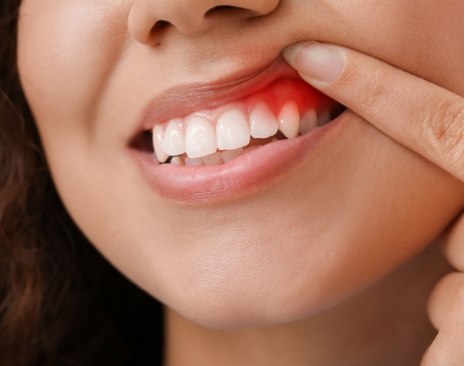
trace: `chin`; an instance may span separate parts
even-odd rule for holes
[[[195,297],[187,295],[171,306],[167,305],[183,317],[202,327],[217,330],[235,330],[276,326],[290,323],[318,315],[342,303],[355,294],[359,292],[359,287],[350,289],[337,289],[324,288],[325,284],[321,283],[315,288],[309,284],[307,292],[296,293],[279,291],[270,291],[266,294],[253,295],[247,288],[241,296],[235,292],[224,291],[215,295],[198,292]]]
[[[335,255],[332,259],[321,261],[318,254],[309,257],[306,253],[293,256],[305,259],[299,263],[295,261],[284,262],[291,254],[274,257],[267,262],[252,259],[253,253],[248,253],[241,261],[235,262],[229,259],[226,264],[227,253],[222,257],[197,258],[187,273],[179,271],[176,275],[176,285],[168,286],[170,292],[163,294],[152,294],[174,311],[195,324],[209,329],[224,330],[231,330],[275,326],[294,322],[318,315],[346,301],[394,269],[396,264],[405,258],[397,257],[395,262],[386,263],[379,260],[377,264],[367,257],[361,259],[357,256],[343,257],[340,250],[340,256]],[[330,248],[329,244],[321,242],[317,244],[300,243],[317,249],[320,245]],[[351,244],[344,242],[337,246]],[[322,254],[328,258],[327,252]]]

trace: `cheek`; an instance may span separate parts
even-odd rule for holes
[[[18,64],[22,84],[41,131],[65,123],[72,129],[73,125],[72,121],[91,121],[99,98],[104,90],[103,86],[111,71],[122,44],[121,39],[125,34],[121,29],[119,17],[124,13],[122,6],[118,12],[108,10],[109,2],[70,1],[66,0],[59,1],[49,0],[39,1],[27,0],[22,3],[18,28]],[[45,120],[48,126],[42,125]],[[85,127],[90,130],[90,125]]]
[[[464,12],[464,2],[458,1],[438,2],[434,0],[426,0],[420,1],[412,0],[385,2],[372,0],[349,2],[334,0],[326,0],[320,5],[324,12],[330,14],[320,21],[311,18],[311,7],[302,3],[298,12],[294,15],[301,39],[315,39],[348,47],[370,55],[446,88],[460,95],[464,95],[464,31],[462,16]],[[308,19],[312,20],[312,24],[308,25]]]

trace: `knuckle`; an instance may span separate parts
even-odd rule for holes
[[[445,286],[447,286],[448,295],[441,299],[442,323],[451,321],[455,324],[464,324],[464,277],[462,273],[458,273],[460,274],[456,274],[455,278],[449,278]]]
[[[457,272],[450,272],[442,277],[435,285],[430,294],[427,305],[427,313],[429,318],[436,329],[439,329],[445,320],[449,315],[451,305],[455,298],[459,288],[463,288],[463,297],[464,295],[464,275]]]
[[[435,341],[427,351],[421,361],[420,366],[457,366],[453,361],[451,356],[448,350],[440,344],[435,343]]]
[[[454,319],[458,318],[462,320],[464,320],[464,313],[462,309],[464,305],[464,285],[462,276],[461,275],[460,282],[460,286],[456,289],[455,296],[453,300],[453,305],[449,311],[453,313],[451,314]]]
[[[464,102],[460,99],[442,102],[437,108],[432,109],[422,123],[426,123],[424,131],[428,131],[430,135],[427,140],[430,142],[431,147],[444,161],[450,169],[455,172],[461,172],[464,176]]]

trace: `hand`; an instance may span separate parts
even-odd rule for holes
[[[463,339],[464,321],[464,213],[451,228],[444,237],[443,253],[447,259],[459,272],[453,272],[446,275],[440,280],[433,290],[429,300],[428,311],[429,317],[433,325],[439,332],[432,344],[428,349],[422,360],[421,366],[453,366],[464,365],[464,343]]]
[[[284,57],[298,71],[302,78],[314,87],[347,107],[386,134],[434,163],[460,180],[464,182],[464,98],[436,85],[393,67],[381,61],[355,51],[341,47],[313,42],[295,44],[284,50]]]
[[[464,98],[436,85],[397,69],[381,61],[342,47],[311,42],[292,45],[284,51],[284,56],[287,60],[309,84],[346,106],[383,132],[404,145],[437,165],[464,183]],[[429,301],[428,312],[432,323],[439,331],[437,336],[423,357],[421,366],[455,366],[464,365],[464,272],[464,213],[446,235],[443,250],[447,260],[460,272],[453,272],[442,278],[433,291]]]

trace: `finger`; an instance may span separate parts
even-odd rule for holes
[[[444,329],[439,331],[436,337],[424,355],[422,360],[419,366],[457,366],[464,365],[464,350],[462,336],[462,329],[458,330],[453,327],[455,329]]]
[[[433,162],[459,179],[464,182],[464,103],[463,98],[438,86],[393,67],[379,60],[346,48],[313,42],[307,42],[290,46],[283,53],[288,62],[298,71],[302,78],[319,90],[348,107],[389,136]]]
[[[439,331],[437,336],[425,354],[421,362],[421,366],[439,366],[464,365],[464,274],[456,272],[445,276],[439,283],[432,293],[429,305],[429,315],[432,321]]]
[[[451,272],[440,279],[440,280],[435,286],[429,298],[427,308],[428,315],[431,322],[436,329],[440,329],[451,310],[455,301],[460,301],[463,305],[464,310],[464,274],[459,272]]]
[[[461,272],[464,272],[464,214],[462,214],[447,232],[443,239],[442,251],[445,257],[451,265]]]

